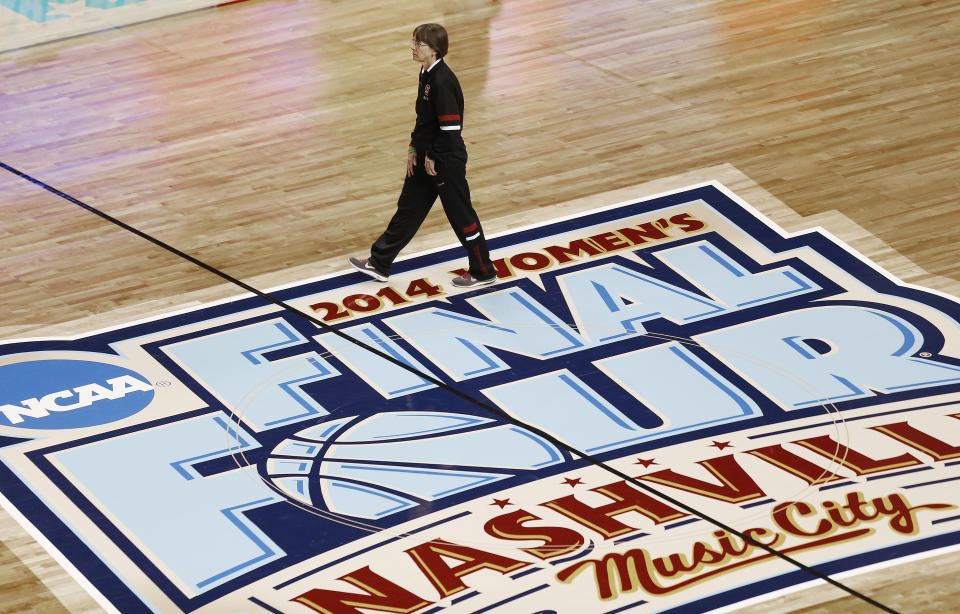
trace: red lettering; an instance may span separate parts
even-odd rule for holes
[[[801,457],[785,449],[778,444],[747,451],[747,453],[755,456],[805,481],[811,485],[826,483],[843,479],[824,468]]]
[[[585,539],[578,531],[563,527],[547,526],[527,527],[523,525],[527,522],[541,519],[523,510],[519,510],[511,513],[495,517],[487,522],[483,527],[486,533],[497,538],[511,540],[541,540],[545,542],[540,546],[529,548],[520,549],[538,558],[545,560],[560,556],[577,549],[584,544]]]
[[[812,537],[827,534],[832,530],[832,524],[827,519],[821,518],[814,530],[806,530],[798,525],[794,516],[794,511],[801,516],[809,516],[816,513],[812,506],[804,502],[799,502],[788,502],[777,505],[773,510],[772,517],[778,526],[782,529],[794,535]]]
[[[563,264],[572,260],[580,255],[595,256],[602,253],[601,249],[583,239],[579,239],[571,242],[567,247],[559,246],[551,246],[544,248],[544,251],[554,258],[558,263]]]
[[[325,589],[312,589],[290,600],[302,604],[315,611],[325,614],[363,614],[358,608],[386,612],[408,614],[433,603],[423,599],[381,576],[367,566],[339,578],[365,591],[366,595]]]
[[[606,252],[610,252],[632,247],[631,243],[625,241],[624,238],[615,232],[607,232],[589,237]]]
[[[940,461],[960,457],[960,446],[955,446],[922,432],[911,426],[906,421],[894,424],[872,427],[872,429],[889,436],[903,443],[932,456],[935,460]]]
[[[644,243],[650,240],[660,240],[668,237],[668,235],[652,223],[647,223],[633,227],[622,228],[617,231],[635,245]]]
[[[921,461],[908,453],[884,459],[873,459],[861,453],[835,441],[829,435],[825,435],[794,442],[843,465],[861,475],[875,473],[892,469],[922,464]]]
[[[526,252],[514,255],[509,258],[509,263],[516,268],[525,271],[538,271],[548,268],[552,265],[552,261],[550,257],[536,252]]]
[[[695,219],[688,213],[684,213],[670,217],[669,221],[674,224],[679,226],[685,232],[693,232],[702,229],[707,225],[703,222]]]
[[[504,258],[499,258],[492,261],[493,265],[499,279],[505,279],[514,277],[515,275],[513,270]],[[468,269],[463,269],[464,273],[468,272]]]
[[[502,573],[507,573],[531,564],[474,548],[437,539],[406,550],[443,598],[468,588],[460,578],[481,569],[493,569]],[[444,557],[456,559],[464,562],[453,567],[449,566]]]
[[[614,502],[596,508],[577,500],[573,494],[541,504],[581,524],[602,534],[607,539],[637,530],[614,519],[614,516],[630,511],[636,511],[648,517],[658,524],[688,515],[648,495],[631,487],[624,480],[590,490],[610,497]]]
[[[658,483],[726,502],[739,503],[767,496],[764,492],[731,455],[701,461],[697,463],[708,470],[720,483],[719,485],[696,478],[680,474],[669,468],[638,477],[643,480]]]

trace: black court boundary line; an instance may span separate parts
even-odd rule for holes
[[[7,53],[40,47],[41,46],[58,42],[76,39],[113,30],[119,30],[130,27],[154,22],[173,17],[206,11],[244,2],[248,0],[229,0],[210,5],[186,10],[114,26],[109,26],[94,30],[72,34],[58,38],[42,41],[4,50],[0,50],[0,55]],[[8,9],[15,13],[12,9]]]
[[[539,436],[571,454],[584,460],[620,478],[634,486],[716,526],[754,546],[814,576],[883,611],[893,614],[900,614],[891,608],[834,579],[828,575],[793,558],[768,545],[759,542],[736,529],[618,470],[575,448],[538,428],[518,420],[496,407],[474,398],[427,373],[423,373],[377,348],[368,346],[313,316],[298,310],[292,306],[208,264],[49,185],[0,161],[0,167],[156,245],[283,309],[307,320],[324,330],[337,336],[432,383],[442,389],[504,420]]]

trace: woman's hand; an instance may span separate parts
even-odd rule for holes
[[[414,168],[417,162],[416,161],[417,156],[416,152],[409,152],[406,165],[406,177],[411,177],[414,172]]]

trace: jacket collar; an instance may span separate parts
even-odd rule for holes
[[[442,58],[438,58],[430,67],[425,70],[421,67],[421,75],[425,73],[429,73],[436,65],[442,61]]]

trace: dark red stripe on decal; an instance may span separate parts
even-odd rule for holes
[[[438,116],[439,121],[458,121],[462,118],[461,117],[458,113],[457,115],[442,115]]]
[[[465,233],[469,233],[477,229],[477,224],[476,222],[474,223],[468,227],[464,228],[463,231]]]

